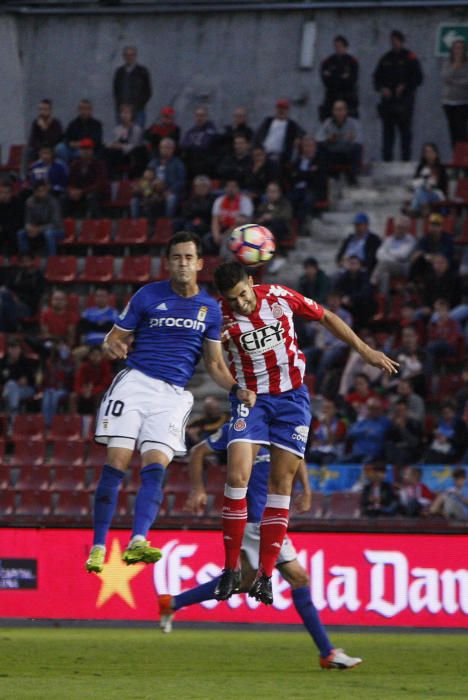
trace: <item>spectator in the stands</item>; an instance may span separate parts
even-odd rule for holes
[[[423,514],[427,514],[434,498],[434,495],[422,481],[422,468],[409,466],[404,469],[402,475],[402,484],[398,487],[399,512],[404,515],[412,517],[417,517]]]
[[[317,202],[327,200],[327,176],[323,161],[319,156],[316,141],[311,137],[306,135],[300,140],[299,153],[291,168],[288,179],[291,186],[289,196],[292,202],[295,215],[298,219],[301,226],[303,225],[307,216],[312,216]]]
[[[370,482],[363,487],[361,502],[361,514],[373,517],[382,516],[391,516],[395,514],[398,506],[398,502],[392,484],[386,480],[386,467],[384,463],[377,459],[371,468],[366,471]]]
[[[193,446],[206,438],[220,429],[229,418],[229,414],[222,410],[219,400],[214,396],[209,395],[204,399],[203,406],[203,414],[198,418],[191,421],[188,425],[186,431],[188,442],[188,446]]]
[[[23,255],[18,261],[17,265],[13,266],[10,262],[7,287],[13,295],[16,303],[20,307],[19,312],[19,316],[26,317],[32,317],[37,313],[43,291],[44,291],[45,282],[42,270],[37,266],[33,257],[28,255]]]
[[[348,235],[344,240],[339,249],[336,257],[336,261],[339,266],[343,265],[345,259],[351,256],[355,256],[359,258],[363,266],[370,275],[375,267],[377,250],[381,244],[381,240],[378,235],[370,231],[369,223],[369,216],[362,212],[355,215],[353,220],[354,232]]]
[[[77,313],[69,308],[68,298],[65,292],[58,289],[51,291],[49,305],[42,309],[40,316],[40,331],[42,339],[46,341],[50,339],[59,342],[63,342],[72,347],[75,343],[77,326],[79,321],[79,317]]]
[[[350,391],[345,396],[345,404],[352,410],[347,412],[353,417],[363,417],[366,412],[366,407],[370,398],[376,397],[376,393],[372,390],[370,381],[368,376],[362,372],[355,375],[353,384]]]
[[[158,218],[166,215],[167,207],[167,189],[164,181],[157,178],[154,170],[148,167],[143,173],[141,178],[132,184],[133,194],[130,203],[130,210],[132,218],[146,217],[152,225]]]
[[[342,100],[336,100],[332,108],[332,116],[327,118],[319,128],[316,134],[320,157],[330,166],[342,166],[349,168],[348,179],[349,184],[356,184],[362,158],[362,132],[359,122],[348,114],[347,104]]]
[[[299,279],[297,289],[304,297],[311,298],[319,304],[323,304],[326,302],[330,289],[331,284],[330,279],[326,273],[321,269],[316,258],[308,257],[303,262],[304,273]]]
[[[240,192],[239,183],[235,180],[230,180],[226,182],[224,194],[217,197],[213,205],[212,211],[211,232],[204,240],[205,249],[207,253],[217,254],[221,247],[223,253],[226,234],[230,232],[233,227],[249,222],[253,214],[253,206],[250,198]]]
[[[468,141],[468,63],[466,42],[462,39],[456,39],[451,45],[449,58],[445,60],[442,69],[442,104],[447,120],[452,148],[458,142]]]
[[[238,181],[242,190],[245,190],[247,178],[252,166],[252,158],[250,152],[250,143],[245,136],[239,134],[234,137],[233,144],[233,149],[226,153],[217,167],[217,176],[222,180],[227,180],[233,178]]]
[[[385,451],[387,462],[400,466],[418,460],[421,454],[422,446],[422,425],[409,416],[407,400],[403,398],[399,398],[394,405],[391,412],[390,427],[386,436],[386,446]]]
[[[211,182],[210,178],[204,175],[199,175],[194,178],[192,185],[192,192],[183,205],[181,214],[183,222],[180,228],[202,235],[209,233],[211,226],[211,215],[213,204],[213,196],[211,193]]]
[[[390,36],[391,50],[382,56],[373,75],[375,90],[380,94],[380,102],[378,106],[379,115],[382,121],[382,157],[384,161],[393,161],[393,154],[396,128],[400,133],[401,158],[404,162],[411,160],[412,131],[412,121],[416,91],[423,81],[423,76],[420,63],[415,54],[404,46],[405,37],[401,31],[393,30]]]
[[[110,303],[110,297],[109,292],[106,287],[101,286],[96,288],[94,294],[94,304],[84,309],[81,315],[79,326],[79,332],[81,335],[81,343],[90,346],[97,345],[101,345],[106,335],[117,321],[118,317],[118,312]]]
[[[253,129],[248,125],[248,114],[246,108],[242,106],[239,106],[234,109],[232,123],[225,126],[224,131],[220,136],[222,150],[224,153],[231,152],[234,147],[234,140],[236,136],[242,136],[250,143],[252,142],[254,135]]]
[[[345,36],[339,35],[334,38],[334,46],[335,52],[326,58],[322,63],[320,69],[321,79],[325,89],[324,101],[319,108],[319,117],[321,122],[330,117],[333,105],[338,100],[342,100],[347,104],[349,115],[358,118],[358,87],[359,65],[357,59],[348,53],[349,43]]]
[[[67,216],[87,218],[100,218],[102,204],[108,193],[109,189],[106,167],[102,161],[95,157],[94,150],[94,142],[87,138],[79,141],[79,149],[80,157],[71,163],[67,195],[64,204],[64,210]]]
[[[65,404],[73,385],[74,364],[70,348],[64,343],[56,343],[54,342],[50,348],[48,354],[43,364],[41,374],[41,380],[38,387],[42,395],[41,404],[41,409],[46,427],[50,428],[54,417],[58,411],[60,404]]]
[[[438,315],[431,320],[428,329],[428,341],[426,347],[426,361],[425,370],[428,380],[432,378],[435,374],[438,362],[442,360],[456,356],[459,344],[463,339],[459,323],[450,317],[449,313],[450,309],[449,304],[446,299],[438,299],[434,305],[434,312]]]
[[[24,202],[14,193],[12,183],[6,180],[0,181],[0,255],[14,255],[17,250],[17,231],[23,227],[24,223]]]
[[[456,407],[454,403],[447,401],[442,408],[441,416],[435,429],[432,441],[430,445],[424,461],[428,464],[451,464],[455,463],[461,459],[466,449],[468,437],[468,430],[466,425],[462,419],[457,417],[456,412]]]
[[[105,152],[105,156],[108,167],[110,179],[114,180],[118,179],[123,172],[127,173],[129,177],[138,177],[142,173],[148,159],[146,149],[142,144],[142,128],[135,122],[132,105],[124,104],[120,106],[119,115],[119,124],[113,128],[111,140],[106,146]]]
[[[147,167],[153,170],[157,179],[165,184],[166,192],[166,216],[173,217],[176,212],[184,192],[186,179],[186,172],[184,164],[180,158],[175,154],[176,148],[175,142],[169,138],[165,138],[160,141],[158,151],[158,155],[150,161]]]
[[[357,328],[361,328],[367,325],[372,316],[375,312],[376,307],[368,273],[361,266],[361,261],[357,256],[353,255],[344,260],[345,271],[340,275],[335,284],[334,289],[341,297],[342,306],[352,314],[354,324]]]
[[[448,259],[442,254],[437,253],[432,255],[422,290],[422,296],[423,308],[418,311],[425,316],[430,316],[434,304],[437,299],[443,298],[448,301],[450,308],[457,306],[461,300],[461,278],[452,271]]]
[[[50,193],[48,183],[39,180],[35,185],[32,196],[27,199],[25,210],[25,227],[17,232],[17,243],[19,251],[22,255],[44,249],[46,256],[56,255],[58,241],[64,236],[60,205]]]
[[[457,414],[462,415],[468,402],[468,364],[463,371],[459,379],[459,387],[455,394],[455,399],[457,407]]]
[[[441,514],[448,519],[452,518],[463,521],[468,520],[468,484],[466,476],[466,470],[463,468],[455,468],[452,474],[453,482],[453,486],[448,488],[442,493],[437,495],[430,508],[430,514]]]
[[[344,453],[345,442],[347,429],[346,422],[338,415],[336,404],[331,398],[324,398],[322,402],[318,417],[312,419],[306,455],[306,460],[320,465],[332,463],[338,461]]]
[[[393,235],[386,237],[378,248],[376,253],[377,263],[373,270],[371,277],[371,283],[376,286],[381,294],[388,295],[390,288],[390,282],[392,277],[398,276],[407,278],[410,265],[410,256],[416,245],[416,240],[410,231],[410,222],[408,218],[404,217],[397,217],[394,224],[394,230]]]
[[[96,150],[99,153],[102,147],[103,138],[102,123],[93,116],[93,107],[91,101],[87,99],[81,99],[78,105],[78,116],[69,123],[65,132],[63,142],[58,145],[56,149],[57,156],[67,161],[80,157],[80,142],[84,139],[92,139]]]
[[[420,395],[425,395],[425,381],[423,369],[426,357],[425,347],[421,345],[416,330],[411,326],[406,326],[402,331],[400,346],[392,353],[399,364],[399,369],[398,376],[399,380],[404,379],[411,380],[415,391]]]
[[[75,376],[73,404],[76,402],[76,409],[79,414],[84,415],[94,415],[104,392],[108,387],[112,379],[112,374],[110,362],[103,357],[101,346],[92,346],[89,351],[87,358],[79,367]]]
[[[175,111],[173,107],[169,106],[163,106],[160,111],[160,119],[156,121],[145,131],[143,136],[144,140],[149,146],[151,150],[151,154],[155,156],[158,152],[159,145],[162,139],[169,138],[178,146],[180,140],[181,132],[180,128],[175,121]]]
[[[415,172],[411,186],[414,192],[410,207],[410,214],[413,216],[424,216],[430,213],[431,205],[445,199],[447,195],[448,180],[446,171],[444,166],[441,162],[439,151],[435,143],[427,142],[422,146],[421,158]]]
[[[263,147],[255,146],[252,151],[252,165],[245,181],[245,188],[252,198],[255,204],[259,203],[264,193],[269,182],[275,181],[279,178],[280,170],[278,164],[268,158],[266,153]]]
[[[207,108],[201,105],[196,108],[194,115],[194,125],[184,133],[181,143],[181,148],[184,162],[188,172],[189,180],[199,174],[203,174],[212,175],[215,161],[215,150],[218,136],[215,124],[210,120]]]
[[[414,392],[411,379],[400,379],[396,389],[396,394],[390,396],[390,401],[395,403],[401,399],[406,400],[408,418],[409,418],[417,422],[420,426],[424,426],[425,414],[425,405],[421,396]]]
[[[443,217],[438,213],[434,213],[429,216],[427,232],[419,241],[416,248],[411,257],[410,279],[421,279],[429,271],[433,255],[438,254],[444,255],[452,265],[454,252],[453,236],[443,230]]]
[[[282,165],[290,162],[293,156],[293,150],[298,147],[299,139],[303,136],[304,131],[289,115],[290,104],[288,100],[284,99],[279,99],[276,103],[276,109],[275,116],[266,117],[262,122],[255,136],[255,145],[263,147],[268,157]]]
[[[35,370],[34,363],[24,355],[20,342],[13,338],[8,340],[6,352],[4,357],[0,359],[0,382],[2,386],[2,396],[6,412],[10,422],[15,415],[19,413],[24,402],[34,396],[35,390]]]
[[[33,122],[31,126],[28,142],[28,161],[37,159],[41,147],[45,145],[55,148],[62,139],[63,131],[61,123],[53,116],[52,109],[52,101],[49,99],[42,99],[39,104],[37,117]]]
[[[151,80],[150,73],[146,67],[137,63],[137,48],[134,46],[126,46],[123,50],[123,57],[124,63],[115,71],[113,81],[113,93],[116,112],[117,116],[123,104],[132,106],[136,122],[142,129],[145,125],[146,116],[145,111],[146,105],[151,97],[152,93]]]
[[[292,220],[292,208],[290,202],[284,195],[281,186],[278,182],[270,182],[266,188],[265,197],[258,207],[255,214],[256,222],[268,228],[274,234],[277,246],[276,255],[273,261],[268,267],[270,274],[275,274],[283,267],[286,262],[286,252],[282,246],[282,242],[287,239],[290,233],[290,228]]]
[[[51,193],[60,196],[66,191],[68,180],[69,170],[67,164],[62,160],[58,158],[54,158],[54,150],[49,146],[42,146],[39,151],[39,159],[31,164],[28,173],[28,182],[33,189],[37,182],[48,182]]]
[[[375,385],[381,380],[382,374],[379,368],[373,367],[364,361],[360,354],[356,351],[352,350],[349,356],[341,377],[338,392],[339,396],[346,396],[351,390],[358,375],[365,375],[371,385]],[[376,350],[376,341],[373,335],[369,333],[363,333],[363,341],[372,348]]]

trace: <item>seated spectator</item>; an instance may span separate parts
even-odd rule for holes
[[[190,180],[197,175],[204,174],[212,175],[215,161],[215,149],[217,142],[217,131],[213,122],[209,118],[208,111],[203,105],[196,108],[194,116],[194,124],[183,136],[181,143],[182,156],[188,172],[188,177]]]
[[[312,420],[306,456],[306,460],[320,465],[332,463],[340,460],[344,453],[344,449],[346,436],[347,427],[345,422],[337,413],[336,403],[331,399],[323,398],[319,417]]]
[[[435,373],[436,367],[439,362],[444,359],[456,356],[458,348],[458,344],[463,338],[458,322],[450,318],[449,313],[449,303],[444,299],[440,299],[435,302],[434,309],[437,315],[431,322],[428,329],[428,342],[426,346],[426,357],[425,372],[428,379],[432,378]]]
[[[176,144],[171,138],[163,138],[159,145],[158,155],[150,161],[147,167],[155,173],[156,179],[164,183],[165,187],[166,209],[166,217],[174,217],[184,192],[186,179],[186,172],[185,167],[181,159],[175,155]]]
[[[24,203],[18,196],[14,194],[12,184],[8,181],[4,180],[0,182],[0,255],[14,255],[17,250],[17,231],[21,229],[24,225]]]
[[[142,136],[142,129],[134,120],[133,108],[129,105],[121,105],[119,111],[120,123],[113,129],[111,142],[106,145],[105,153],[104,153],[108,168],[109,176],[111,180],[118,180],[123,171],[127,171],[129,178],[138,177],[143,171],[148,159],[146,149],[143,145]]]
[[[422,292],[422,296],[423,308],[418,310],[418,314],[428,317],[432,314],[432,308],[437,300],[442,298],[446,300],[451,308],[457,306],[461,300],[461,278],[452,271],[448,260],[443,254],[436,253],[431,258],[424,281]]]
[[[387,435],[386,458],[389,463],[400,466],[418,460],[420,456],[422,448],[422,427],[420,423],[409,417],[408,412],[408,404],[405,398],[399,398],[394,405],[391,412],[390,425]]]
[[[402,515],[413,517],[417,517],[423,514],[427,514],[430,506],[434,498],[434,494],[421,482],[422,476],[422,470],[417,467],[407,467],[403,470],[402,479],[402,483],[398,489],[399,511]]]
[[[24,355],[19,341],[15,339],[9,339],[5,355],[0,361],[0,382],[2,385],[2,396],[4,403],[5,410],[9,419],[9,424],[11,424],[13,417],[19,413],[24,402],[34,396],[35,392],[35,368],[33,362]]]
[[[79,321],[79,317],[77,313],[69,309],[67,296],[65,292],[56,288],[51,294],[49,305],[42,309],[40,316],[40,332],[43,340],[53,340],[57,342],[63,342],[72,347],[75,345],[76,327]]]
[[[426,464],[452,464],[460,460],[466,449],[468,437],[468,432],[466,424],[461,419],[456,416],[456,409],[454,403],[447,402],[443,405],[441,417],[434,432],[434,436],[424,460]]]
[[[253,129],[248,124],[248,114],[246,108],[241,106],[239,106],[234,109],[232,123],[226,126],[220,138],[220,145],[223,153],[228,153],[233,151],[234,147],[234,139],[238,136],[243,136],[249,144],[252,142],[254,135]]]
[[[429,511],[431,515],[441,514],[448,519],[454,519],[464,521],[468,520],[468,484],[466,478],[466,470],[462,468],[458,468],[453,471],[452,476],[454,485],[442,493],[437,495],[431,506]]]
[[[132,218],[146,217],[152,225],[158,218],[166,215],[167,207],[167,192],[165,183],[161,180],[156,178],[155,172],[152,168],[147,168],[140,179],[132,185],[133,191],[133,195],[130,202],[130,210]]]
[[[411,379],[405,379],[401,378],[398,382],[395,395],[390,397],[391,403],[395,404],[401,399],[405,400],[407,407],[407,414],[409,419],[413,420],[422,427],[424,425],[425,417],[425,405],[422,397],[414,392]]]
[[[341,302],[343,307],[351,313],[354,322],[354,326],[359,329],[367,325],[369,321],[375,312],[376,308],[372,287],[371,287],[368,273],[361,266],[361,262],[358,257],[353,255],[344,261],[345,271],[340,276],[336,282],[334,287],[334,291],[341,296]]]
[[[89,346],[100,345],[102,344],[106,335],[117,321],[119,315],[117,310],[110,305],[110,299],[108,290],[104,287],[97,287],[94,293],[94,305],[85,308],[81,315],[78,329],[81,336],[80,340],[82,344]]]
[[[312,257],[308,257],[303,262],[304,273],[299,279],[297,289],[303,296],[310,298],[323,306],[329,294],[331,282],[327,274],[320,268],[317,260]]]
[[[348,108],[344,100],[336,100],[332,108],[332,115],[323,122],[316,135],[320,155],[327,164],[333,166],[345,166],[350,168],[348,178],[349,184],[355,184],[362,160],[362,135],[359,122],[348,115]]]
[[[370,397],[366,404],[366,413],[355,422],[348,431],[348,438],[351,443],[351,452],[345,457],[343,461],[349,463],[361,463],[365,461],[370,461],[383,458],[385,449],[385,443],[390,426],[390,421],[383,413],[383,408],[381,400],[376,397]]]
[[[64,161],[54,157],[54,150],[49,146],[42,146],[39,151],[39,159],[31,164],[28,173],[28,179],[30,184],[33,189],[37,182],[44,182],[48,183],[50,190],[53,194],[60,195],[65,192],[68,182],[68,167]]]
[[[422,348],[416,331],[412,326],[403,327],[401,344],[392,354],[399,364],[398,380],[403,379],[411,380],[414,388],[417,393],[421,395],[425,395],[425,380],[423,371],[426,355],[424,348]],[[387,386],[397,385],[392,382],[383,382]]]
[[[382,375],[381,368],[373,367],[363,360],[360,354],[356,351],[352,350],[349,356],[342,374],[339,386],[338,393],[341,397],[349,394],[353,385],[355,385],[356,379],[359,375],[363,375],[367,378],[369,385],[373,385],[381,381]],[[371,348],[376,349],[376,342],[374,337],[370,334],[363,334],[363,339]]]
[[[250,154],[250,142],[242,135],[235,135],[233,145],[233,150],[226,153],[217,167],[217,176],[223,180],[236,179],[239,183],[241,189],[245,190],[248,175],[252,167],[252,158]]]
[[[369,399],[377,396],[371,388],[370,380],[367,374],[361,373],[357,373],[354,378],[353,386],[351,388],[352,390],[347,393],[344,398],[345,402],[352,411],[352,417],[362,417],[366,411],[366,406]]]
[[[261,198],[264,193],[269,182],[275,181],[279,178],[280,170],[278,164],[268,158],[265,151],[262,147],[256,146],[252,152],[252,163],[251,168],[245,179],[245,188],[256,205],[260,202]]]
[[[253,206],[251,200],[245,195],[240,193],[239,183],[235,180],[230,180],[226,182],[224,194],[217,197],[213,205],[211,227],[211,234],[204,238],[204,245],[207,253],[213,254],[217,254],[225,241],[227,235],[233,227],[249,222],[253,214]]]
[[[41,402],[41,409],[46,427],[50,428],[54,417],[57,413],[61,403],[63,404],[69,396],[71,391],[73,381],[74,365],[70,348],[64,343],[54,343],[50,347],[48,355],[45,360],[40,374],[39,389],[42,395]]]
[[[294,213],[302,226],[308,216],[313,216],[316,203],[327,199],[327,176],[323,161],[319,156],[316,141],[309,136],[305,135],[301,139],[298,156],[292,165],[288,179],[292,187],[289,195],[293,205]]]
[[[391,277],[398,276],[406,278],[408,276],[410,265],[410,256],[416,245],[416,239],[410,232],[410,222],[408,218],[404,217],[398,217],[395,221],[395,226],[393,235],[386,237],[377,249],[376,253],[377,263],[373,270],[371,277],[371,283],[376,286],[381,294],[388,295],[390,288]]]
[[[160,119],[156,121],[144,132],[143,137],[144,141],[149,145],[152,156],[156,156],[159,152],[159,143],[166,138],[170,138],[178,147],[181,132],[180,128],[175,121],[175,110],[170,106],[163,106],[160,111]]]
[[[468,365],[463,371],[460,378],[459,387],[455,393],[455,397],[457,408],[457,414],[462,415],[465,409],[465,407],[468,401]]]
[[[8,267],[8,277],[7,286],[14,298],[15,302],[19,307],[20,312],[19,317],[33,317],[37,312],[44,289],[45,283],[44,276],[40,268],[36,265],[33,257],[25,255],[18,260],[18,265]]]
[[[187,442],[188,448],[204,440],[210,435],[220,429],[229,418],[229,414],[221,409],[219,400],[213,396],[207,396],[203,403],[203,414],[198,418],[190,422],[186,430]]]
[[[431,205],[446,198],[448,181],[445,169],[441,162],[439,153],[436,144],[427,142],[422,149],[421,159],[416,169],[412,185],[414,193],[410,206],[410,214],[417,216],[424,216],[430,213],[430,209]]]
[[[91,218],[95,219],[101,217],[101,206],[109,191],[107,173],[104,163],[96,158],[94,154],[94,142],[90,139],[84,139],[79,142],[79,158],[71,162],[67,194],[64,205],[64,209],[67,216],[85,218]]]
[[[112,376],[111,366],[108,360],[103,358],[102,349],[98,346],[94,346],[90,348],[87,359],[81,364],[76,373],[74,387],[75,394],[73,398],[73,402],[76,406],[77,412],[82,415],[91,415],[96,413],[98,406],[103,394],[106,390],[111,382]]]
[[[61,123],[52,115],[52,101],[48,99],[42,99],[39,104],[37,118],[32,122],[28,142],[28,160],[30,161],[38,158],[40,148],[46,145],[55,148],[62,139],[63,131]]]
[[[444,255],[452,266],[454,252],[453,239],[452,235],[443,231],[443,218],[439,213],[434,213],[429,216],[427,233],[420,239],[411,257],[410,279],[414,280],[423,279],[430,270],[430,266],[434,255],[439,254]]]
[[[65,132],[63,142],[58,145],[56,149],[57,156],[67,162],[80,157],[80,142],[85,139],[92,140],[97,153],[101,151],[103,139],[102,130],[102,123],[93,116],[93,107],[91,101],[87,99],[83,99],[79,101],[78,110],[78,116],[69,123]]]
[[[35,185],[32,196],[27,199],[25,210],[25,226],[17,232],[17,243],[19,254],[26,255],[43,249],[46,256],[57,255],[57,244],[64,236],[60,206],[56,199],[50,194],[48,183],[39,180]]]
[[[190,195],[183,205],[181,214],[183,221],[181,229],[188,230],[201,235],[209,233],[211,226],[211,215],[213,204],[213,197],[211,193],[211,179],[204,175],[199,175],[194,178],[192,185],[192,191]]]
[[[300,138],[304,135],[304,131],[294,120],[289,117],[289,113],[290,105],[288,100],[284,99],[279,99],[276,103],[276,111],[275,116],[266,117],[262,122],[255,136],[255,145],[263,147],[269,159],[273,160],[282,166],[291,161],[293,154],[293,150],[297,145]]]
[[[292,218],[292,208],[290,203],[283,193],[280,184],[276,182],[272,182],[267,186],[265,197],[258,207],[255,216],[256,222],[268,228],[275,236],[277,246],[275,258],[269,266],[269,272],[273,274],[277,273],[283,266],[286,262],[286,254],[281,242],[289,237]]]
[[[369,217],[364,213],[359,213],[355,215],[353,222],[354,228],[354,233],[348,235],[344,240],[339,249],[336,260],[338,266],[343,266],[345,259],[354,256],[358,257],[363,267],[371,275],[377,261],[377,251],[381,244],[381,240],[379,236],[369,230]]]
[[[395,514],[398,506],[397,499],[392,485],[386,479],[386,469],[385,464],[378,462],[368,472],[370,483],[366,484],[362,492],[361,507],[362,514],[373,517],[382,516],[390,516]]]

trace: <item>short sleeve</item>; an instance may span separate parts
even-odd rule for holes
[[[217,304],[214,304],[209,307],[206,319],[205,339],[213,341],[219,341],[220,343],[221,338],[222,316],[220,308]]]
[[[213,205],[212,211],[212,215],[216,216],[219,215],[221,206],[222,196],[221,196],[217,198],[216,199]]]
[[[227,450],[228,441],[228,437],[229,423],[225,423],[220,429],[208,437],[206,441],[211,450],[215,452],[223,452]]]
[[[270,294],[275,294],[279,297],[284,299],[294,313],[304,319],[319,321],[323,318],[324,312],[324,308],[312,299],[304,296],[296,291],[286,287],[277,285],[270,288]]]
[[[137,292],[130,300],[122,312],[118,316],[115,322],[115,325],[122,330],[132,331],[136,329],[139,324],[142,317],[142,311],[141,294]]]

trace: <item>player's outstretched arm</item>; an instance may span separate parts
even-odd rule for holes
[[[229,392],[236,383],[234,378],[225,363],[220,343],[207,340],[204,344],[203,355],[206,368],[213,380],[220,386]],[[237,399],[250,408],[253,407],[256,401],[256,395],[253,391],[246,389],[238,388],[236,392]]]
[[[114,326],[106,336],[103,342],[102,348],[105,355],[112,360],[117,359],[126,359],[128,353],[130,336],[131,338],[133,332],[124,330]]]
[[[382,352],[375,350],[370,347],[356,335],[356,334],[346,323],[335,314],[326,309],[320,322],[334,335],[345,342],[358,352],[365,361],[371,365],[377,367],[390,374],[395,374],[398,372],[399,364],[387,356]]]
[[[194,446],[190,452],[189,465],[190,491],[184,509],[197,515],[203,514],[207,501],[207,496],[203,480],[203,465],[205,456],[214,453],[206,440]]]

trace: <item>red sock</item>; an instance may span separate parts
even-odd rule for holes
[[[290,497],[281,495],[269,494],[267,500],[260,527],[260,568],[267,576],[271,577],[275,565],[287,530],[288,522]]]
[[[241,545],[245,527],[247,520],[247,511],[246,488],[233,488],[226,485],[224,499],[222,515],[222,521],[225,555],[225,568],[234,569],[240,568],[239,562]]]

